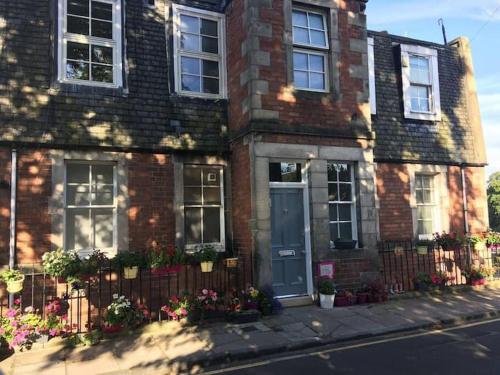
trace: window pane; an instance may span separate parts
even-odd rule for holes
[[[215,204],[221,204],[221,192],[219,187],[204,187],[203,191],[204,197],[204,204],[212,205]]]
[[[67,61],[66,68],[66,76],[68,79],[72,79],[89,80],[89,65],[88,63],[84,63],[71,61]]]
[[[422,176],[422,186],[425,188],[431,188],[431,185],[432,177],[428,176]]]
[[[185,187],[184,190],[184,203],[187,205],[201,205],[202,201],[202,191],[201,187]]]
[[[218,39],[210,37],[206,37],[204,36],[200,39],[202,39],[202,51],[205,52],[211,53],[218,54]]]
[[[78,183],[89,184],[90,180],[89,169],[90,168],[88,164],[78,164],[67,164],[67,176],[66,178],[68,183]]]
[[[88,18],[89,12],[89,2],[86,0],[68,0],[67,3],[67,13],[70,14],[78,15],[83,16],[87,16]]]
[[[89,215],[90,213],[89,209],[69,209],[66,214],[66,229],[65,233],[66,239],[66,248],[69,250],[77,250],[88,249],[91,247],[90,242],[91,227]]]
[[[433,225],[432,221],[418,221],[418,234],[423,234],[421,235],[428,234],[432,234],[434,230],[433,229]]]
[[[313,71],[319,72],[323,72],[325,71],[324,66],[324,58],[323,56],[315,55],[309,55],[310,70]]]
[[[330,240],[333,241],[337,240],[339,237],[338,228],[338,224],[334,223],[335,224],[330,224]]]
[[[202,62],[203,68],[203,75],[208,76],[214,77],[218,77],[219,75],[219,66],[218,62],[214,61],[207,60],[203,60]]]
[[[301,88],[308,88],[309,86],[308,76],[307,72],[298,71],[294,71],[294,83],[296,87]]]
[[[201,186],[201,168],[197,168],[189,167],[186,166],[184,169],[184,186]]]
[[[318,31],[312,30],[310,31],[311,43],[312,45],[321,46],[326,46],[326,42],[325,33],[322,31]]]
[[[113,209],[99,209],[97,210],[93,210],[94,237],[94,247],[98,249],[102,249],[109,248],[113,247]]]
[[[339,212],[339,221],[351,221],[351,205],[349,204],[340,204],[338,208]]]
[[[329,183],[328,185],[329,201],[338,201],[338,184],[334,183]]]
[[[71,185],[67,186],[66,204],[72,206],[80,206],[89,205],[90,202],[89,197],[89,184],[85,185]]]
[[[418,204],[422,204],[424,203],[423,198],[423,191],[421,190],[416,190],[416,203]]]
[[[215,78],[208,78],[204,77],[203,80],[203,91],[204,93],[217,94],[219,93],[219,80]]]
[[[113,39],[112,28],[112,24],[113,23],[104,21],[92,20],[92,36],[109,39]]]
[[[77,17],[69,16],[67,18],[67,31],[70,33],[85,35],[89,35],[89,19]]]
[[[206,168],[203,172],[203,184],[206,186],[220,186],[220,170],[218,169],[210,169]]]
[[[112,21],[112,4],[104,3],[96,1],[92,1],[92,18],[99,18],[99,19]]]
[[[113,64],[113,48],[109,47],[99,46],[93,45],[92,48],[92,61],[95,62],[109,64]]]
[[[181,69],[182,73],[189,73],[195,75],[200,75],[200,60],[195,58],[185,57],[181,57]]]
[[[293,43],[309,44],[309,37],[308,30],[304,28],[294,27],[293,30]]]
[[[352,223],[341,223],[339,224],[340,238],[342,240],[352,240]]]
[[[299,70],[308,70],[308,65],[307,54],[303,53],[294,52],[293,57],[293,61],[294,69]]]
[[[200,51],[200,38],[198,35],[182,33],[181,36],[181,49],[189,50],[194,51]]]
[[[337,164],[332,163],[328,163],[328,168],[327,166],[328,172],[328,181],[332,182],[333,181],[337,181],[338,179],[337,168]]]
[[[417,216],[419,220],[432,220],[433,218],[433,207],[425,206],[421,206],[417,207]]]
[[[113,165],[93,165],[92,170],[92,175],[93,181],[91,181],[95,184],[97,183],[104,184],[113,184],[114,180],[114,169]]]
[[[337,166],[339,173],[339,181],[347,182],[351,182],[351,177],[350,166],[347,164],[337,164]]]
[[[307,15],[305,12],[299,11],[294,10],[292,14],[292,21],[294,26],[300,26],[307,27]]]
[[[204,208],[203,217],[203,243],[220,243],[220,208]]]
[[[205,19],[201,19],[201,34],[206,35],[217,37],[218,35],[218,26],[216,21],[209,20]]]
[[[113,81],[113,68],[110,66],[92,65],[92,80],[95,81],[112,83]]]
[[[351,193],[351,184],[339,184],[339,187],[340,201],[350,201],[352,200]]]
[[[424,191],[423,189],[423,203],[428,204],[432,204],[433,202],[432,191],[430,190],[425,189]]]
[[[310,13],[309,14],[309,27],[316,29],[324,30],[323,20],[323,16],[318,14]]]
[[[198,34],[200,30],[199,21],[200,20],[196,17],[189,16],[185,15],[181,15],[180,18],[180,27],[181,31],[186,32],[188,32]]]
[[[185,238],[186,244],[196,244],[201,243],[201,208],[185,208]]]
[[[87,44],[78,43],[72,42],[68,42],[67,45],[67,58],[73,60],[82,60],[89,61],[89,45]]]
[[[329,204],[329,217],[330,221],[338,221],[338,204]]]
[[[270,181],[272,182],[302,182],[301,163],[269,163]]]
[[[310,88],[313,89],[320,90],[324,90],[325,88],[325,78],[324,74],[318,73],[310,73]]]
[[[182,74],[182,90],[194,92],[201,92],[201,89],[200,78],[196,76],[191,76]]]
[[[97,185],[93,187],[92,200],[92,205],[114,205],[114,189],[113,185]]]

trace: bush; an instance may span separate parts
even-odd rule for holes
[[[321,294],[328,295],[332,295],[336,293],[336,286],[334,282],[332,280],[328,279],[321,279],[319,283],[319,293]]]

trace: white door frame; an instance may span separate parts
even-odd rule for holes
[[[307,173],[306,167],[302,166],[302,182],[270,182],[269,185],[270,189],[283,188],[289,188],[302,189],[303,193],[304,219],[305,248],[306,254],[306,267],[307,289],[307,295],[313,295],[313,282],[312,265],[311,242],[310,225],[309,202],[309,197]],[[280,298],[296,297],[300,295],[287,295],[285,296],[276,296]]]

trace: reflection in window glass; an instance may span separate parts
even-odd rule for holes
[[[270,182],[302,182],[302,178],[301,163],[285,163],[287,162],[275,163],[274,162],[269,164],[269,178]]]

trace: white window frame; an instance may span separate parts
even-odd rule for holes
[[[183,205],[182,209],[183,215],[183,228],[185,228],[185,208],[197,207],[202,208],[206,207],[211,208],[220,207],[220,242],[214,243],[206,243],[202,242],[198,244],[190,244],[184,243],[184,248],[188,251],[198,251],[203,245],[212,245],[219,251],[225,251],[225,222],[224,181],[224,176],[223,167],[219,165],[197,164],[184,164],[183,168],[196,168],[200,169],[204,168],[211,169],[219,169],[220,191],[220,197],[221,201],[220,205],[194,204],[185,204],[184,194],[186,186],[184,182],[184,175],[182,176],[183,180],[183,189],[182,193],[183,201]],[[203,211],[202,209],[201,224],[201,237],[203,242]],[[203,181],[203,175],[202,177],[202,183]]]
[[[93,86],[117,88],[122,86],[122,74],[123,69],[122,58],[122,30],[123,32],[122,17],[121,0],[94,0],[104,3],[111,4],[113,17],[112,24],[113,40],[97,37],[74,34],[66,32],[67,28],[67,0],[58,0],[58,82]],[[67,42],[73,42],[96,45],[113,48],[113,83],[93,81],[89,80],[68,79],[66,76]]]
[[[292,7],[292,18],[293,16],[293,11],[297,11],[319,15],[322,17],[325,30],[324,30],[326,45],[324,46],[320,46],[304,43],[296,43],[293,39],[293,20],[292,23],[292,34],[293,52],[312,54],[322,56],[324,60],[325,80],[325,89],[318,89],[306,88],[295,86],[295,83],[293,79],[293,85],[296,90],[316,92],[330,92],[330,81],[329,72],[330,68],[329,57],[329,26],[327,20],[326,14],[303,7]],[[293,60],[293,54],[292,55],[292,77],[294,76],[295,68]]]
[[[294,85],[295,89],[299,90],[319,92],[329,92],[329,72],[328,53],[314,50],[310,49],[306,49],[294,48],[293,53],[301,53],[309,55],[314,55],[323,57],[324,65],[324,73],[323,71],[324,77],[325,89],[321,89],[307,88],[295,86]],[[296,70],[294,65],[292,63],[292,74],[294,75]],[[317,72],[308,70],[307,73],[309,78],[310,73],[321,73]],[[306,72],[302,70],[300,71]]]
[[[369,78],[369,95],[371,112],[374,116],[377,112],[376,91],[375,69],[374,46],[374,38],[369,36],[368,41],[368,56]]]
[[[356,242],[356,248],[359,248],[359,243],[357,223],[357,217],[356,213],[357,209],[356,188],[355,174],[354,172],[355,164],[351,162],[343,161],[339,161],[329,160],[326,164],[345,164],[350,166],[350,178],[351,180],[349,184],[351,185],[351,202],[343,201],[328,201],[328,211],[331,204],[350,204],[351,208],[351,214],[352,240]],[[331,221],[329,216],[329,233],[331,230],[331,224],[337,223],[338,224],[343,223],[347,223],[347,221]],[[333,181],[327,180],[327,184],[348,184],[347,182]],[[330,248],[335,248],[332,242],[330,232]],[[328,170],[327,173],[328,176]],[[340,188],[339,191],[340,194]]]
[[[435,121],[441,121],[440,87],[439,86],[438,53],[436,49],[429,48],[415,45],[411,45],[401,44],[401,51],[402,81],[403,89],[404,111],[405,118],[411,119]],[[410,72],[410,57],[411,55],[423,57],[428,59],[431,78],[430,95],[430,103],[431,109],[429,112],[425,112],[412,110],[410,89],[411,85]]]
[[[226,39],[226,34],[225,15],[220,13],[183,6],[184,5],[172,4],[173,16],[173,39],[174,61],[175,91],[179,94],[189,96],[207,98],[227,98]],[[180,43],[180,15],[187,15],[199,18],[203,18],[217,22],[218,28],[218,48],[219,52],[217,55],[212,53],[192,51],[182,51]],[[214,61],[218,62],[219,70],[219,94],[214,94],[182,90],[181,73],[181,56]]]
[[[64,167],[64,204],[63,227],[63,248],[66,250],[73,250],[67,248],[67,213],[68,209],[88,209],[92,212],[93,209],[113,209],[113,246],[110,248],[98,248],[102,251],[111,256],[117,254],[117,246],[118,240],[117,236],[118,226],[118,199],[117,166],[115,162],[97,161],[69,160],[65,160]],[[96,165],[102,165],[113,166],[113,205],[101,205],[97,206],[91,205],[82,206],[74,205],[68,206],[67,201],[68,184],[67,177],[68,165],[74,164],[80,164],[89,165],[89,182],[91,182],[92,170],[91,166]],[[84,256],[89,254],[97,248],[92,247],[91,248],[78,250],[78,254]],[[91,222],[91,230],[93,234],[93,228],[94,228]],[[92,239],[96,236],[92,235]]]
[[[439,197],[437,186],[436,175],[432,174],[424,173],[415,173],[415,200],[416,210],[417,234],[420,240],[428,240],[432,239],[434,233],[439,232],[438,228],[439,220],[439,205],[438,201]],[[418,222],[419,224],[418,211],[419,207],[432,207],[432,223],[433,227],[430,233],[425,234],[418,233]],[[432,203],[418,203],[416,196],[417,190],[420,190],[417,187],[417,180],[422,177],[430,179],[431,183],[431,189]],[[428,189],[422,188],[421,190],[430,190]]]

